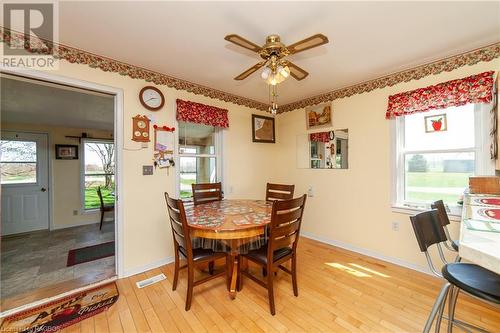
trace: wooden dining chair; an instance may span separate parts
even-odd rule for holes
[[[222,200],[222,186],[220,182],[216,183],[204,183],[192,184],[193,201],[194,205],[196,205],[210,202]]]
[[[110,212],[114,211],[114,204],[107,204],[107,206],[104,202],[102,192],[100,186],[98,186],[96,190],[100,203],[100,213],[101,211],[100,220],[100,224],[99,229],[101,230],[102,228],[104,217],[105,212]]]
[[[209,249],[193,249],[192,246],[189,227],[187,221],[184,206],[182,200],[173,199],[165,192],[165,197],[173,236],[175,260],[174,267],[174,277],[172,285],[172,290],[176,290],[178,279],[180,269],[188,268],[188,283],[185,310],[189,311],[191,304],[194,285],[196,286],[218,277],[225,276],[225,270],[211,275],[200,280],[194,281],[194,271],[195,267],[212,263],[218,259],[226,258],[226,253],[215,252]],[[186,258],[187,263],[180,267],[180,255]]]
[[[265,200],[267,201],[284,200],[289,200],[293,198],[294,190],[295,185],[275,184],[271,183],[267,183],[266,190],[266,195]]]
[[[274,201],[271,216],[271,221],[269,227],[269,236],[267,245],[261,248],[242,255],[245,258],[267,269],[267,282],[259,279],[253,275],[246,268],[242,273],[268,290],[268,294],[271,314],[275,316],[275,307],[273,285],[274,273],[277,269],[281,269],[291,275],[294,295],[298,297],[297,272],[297,261],[296,254],[302,218],[306,200],[306,194],[301,197],[282,201]],[[291,260],[291,270],[281,265],[290,260]],[[242,278],[240,280],[239,290],[241,288]]]

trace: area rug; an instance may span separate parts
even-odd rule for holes
[[[42,333],[47,332],[55,332],[63,328],[95,315],[107,309],[117,301],[119,294],[116,284],[113,282],[98,287],[76,293],[18,313],[5,317],[0,326],[0,332]]]
[[[75,249],[70,250],[68,253],[67,263],[67,267],[108,257],[115,255],[115,243],[116,242],[113,241],[91,246]]]

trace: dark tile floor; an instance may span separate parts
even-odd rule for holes
[[[115,239],[114,222],[104,223],[102,230],[99,230],[99,225],[95,224],[50,231],[40,231],[1,239],[0,294],[2,299],[15,296],[35,289],[49,286],[58,283],[82,277],[88,274],[105,273],[113,274],[115,270],[115,256],[67,267],[66,267],[68,252],[69,250],[111,241]]]

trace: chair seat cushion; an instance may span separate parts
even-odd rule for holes
[[[244,255],[244,256],[252,259],[263,264],[267,264],[267,246],[264,246],[259,249],[253,250]],[[274,251],[273,256],[273,262],[275,262],[293,253],[293,252],[292,248],[286,247]]]
[[[452,284],[472,295],[496,304],[500,304],[500,275],[474,264],[464,263],[452,263],[444,266],[442,270],[443,277]]]
[[[196,261],[200,261],[212,257],[216,256],[220,257],[225,256],[225,254],[217,252],[212,251],[214,250],[209,249],[197,248],[198,249],[193,249],[193,260]],[[179,246],[179,250],[183,256],[187,258],[187,253],[186,251],[183,247]]]
[[[452,248],[456,251],[460,250],[459,249],[459,240],[452,240],[451,243]]]

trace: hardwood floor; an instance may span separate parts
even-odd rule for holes
[[[64,332],[208,332],[231,331],[262,332],[349,332],[420,332],[442,283],[439,279],[365,256],[316,242],[305,238],[300,238],[298,255],[298,272],[299,296],[294,298],[290,276],[282,271],[277,274],[275,288],[276,316],[270,316],[266,290],[248,279],[244,280],[243,289],[233,301],[229,299],[224,279],[217,279],[195,288],[190,312],[184,312],[186,289],[186,270],[181,271],[177,291],[172,291],[173,264],[117,281],[121,296],[117,303],[107,311],[66,328]],[[458,299],[456,317],[494,332],[500,332],[500,311],[462,294]],[[162,272],[166,274],[168,279],[139,290],[135,282]]]

